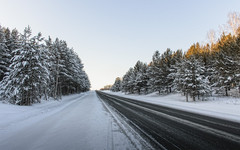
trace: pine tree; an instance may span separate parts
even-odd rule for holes
[[[60,78],[60,68],[64,65],[61,59],[60,53],[61,45],[59,40],[57,37],[56,39],[53,43],[50,37],[49,38],[47,42],[46,40],[46,43],[48,50],[50,54],[50,61],[51,79],[50,78],[51,84],[50,82],[51,88],[51,95],[55,98],[53,99],[57,99],[61,98],[61,90],[59,78]]]
[[[120,77],[118,77],[116,78],[114,83],[110,89],[110,90],[114,92],[118,92],[121,91],[122,86],[122,82]]]
[[[178,69],[176,75],[175,73],[175,78],[174,83],[177,88],[177,90],[184,93],[185,96],[186,94],[186,101],[188,101],[188,94],[190,93],[190,89],[188,88],[188,84],[191,83],[191,78],[189,71],[190,73],[189,69],[185,69],[188,68],[190,68],[190,64],[186,59],[182,59],[181,63],[178,65]]]
[[[205,69],[205,68],[202,62],[194,57],[195,56],[191,56],[188,58],[186,58],[182,60],[181,67],[180,66],[176,75],[176,78],[174,82],[178,85],[178,90],[182,91],[186,96],[186,101],[188,101],[188,97],[189,93],[192,97],[194,102],[197,95],[198,96],[202,96],[210,94],[211,90],[211,87],[208,78],[204,75]]]
[[[234,56],[236,64],[235,75],[235,81],[234,81],[236,85],[237,87],[238,85],[239,92],[240,94],[240,32],[238,32],[239,34],[237,35],[236,42],[236,47],[234,51]],[[239,29],[240,31],[240,28]]]
[[[163,54],[161,57],[160,65],[161,67],[162,77],[161,75],[162,84],[163,92],[168,93],[170,92],[171,94],[171,90],[173,82],[173,78],[169,76],[172,72],[173,70],[171,69],[171,65],[173,65],[172,55],[172,51],[169,49],[167,49]]]
[[[50,53],[50,60],[51,66],[50,64],[51,76],[51,84],[52,90],[51,95],[56,99],[62,98],[61,97],[61,95],[65,95],[75,93],[84,92],[89,90],[91,85],[88,77],[86,73],[83,69],[83,65],[80,59],[73,49],[68,48],[66,42],[58,39],[58,37],[53,43],[50,37],[48,38],[50,39],[46,40],[46,44]]]
[[[150,64],[148,72],[148,75],[150,79],[148,85],[149,83],[152,92],[158,91],[159,93],[160,94],[163,89],[162,84],[163,86],[163,79],[162,81],[163,75],[163,73],[161,67],[161,60],[159,51],[156,51],[153,56],[152,58],[152,62]]]
[[[88,76],[83,69],[83,65],[80,59],[73,49],[68,48],[67,43],[64,41],[57,39],[53,42],[50,37],[44,43],[40,32],[37,36],[32,36],[30,27],[25,28],[24,33],[20,35],[16,29],[11,31],[7,28],[0,27],[0,90],[2,99],[14,104],[23,105],[30,105],[40,101],[43,95],[47,100],[49,95],[57,99],[61,98],[61,94],[68,94],[84,92],[89,90],[91,86]]]
[[[6,42],[7,44],[6,37],[6,36],[4,32],[4,30],[0,25],[0,80],[1,82],[4,77],[9,71],[10,57],[11,57],[10,52],[10,51],[7,47]]]
[[[70,49],[71,55],[70,55],[72,58],[71,64],[72,62],[71,71],[70,71],[72,75],[71,81],[72,79],[72,84],[70,84],[72,91],[70,92],[75,93],[84,92],[89,90],[90,88],[90,82],[87,75],[83,69],[84,67],[80,59],[76,53],[75,54],[73,49]]]
[[[24,33],[21,37],[21,47],[13,51],[14,55],[12,59],[12,64],[10,65],[11,69],[9,74],[4,80],[3,84],[5,87],[4,96],[9,99],[11,103],[22,105],[30,105],[36,102],[40,102],[40,98],[43,93],[41,89],[46,88],[48,80],[48,70],[44,64],[42,58],[42,46],[40,42],[43,40],[40,33],[38,35],[31,38],[31,31],[30,26],[24,29]]]
[[[219,87],[221,89],[219,90],[225,89],[225,95],[228,96],[228,91],[234,82],[235,76],[234,72],[237,68],[236,61],[233,60],[234,56],[233,55],[235,54],[232,54],[233,50],[235,50],[235,45],[234,38],[229,33],[227,36],[223,34],[219,42],[218,48],[219,50],[216,57],[217,59],[215,63],[215,67],[217,71],[217,76],[214,76],[218,79],[216,79],[217,83],[215,85]]]
[[[178,69],[182,66],[180,66],[182,62],[183,56],[183,54],[181,50],[177,50],[177,51],[173,53],[172,58],[171,65],[169,69],[170,73],[167,76],[168,81],[170,81],[169,88],[170,86],[170,88],[169,92],[171,93],[172,91],[176,91],[177,87],[177,83],[176,85],[174,81],[177,76],[177,73]]]
[[[147,73],[148,68],[147,64],[144,63],[142,66],[141,71],[141,76],[139,77],[140,79],[138,83],[141,87],[140,92],[142,94],[147,94],[149,91],[149,86],[148,82],[149,80],[148,71]]]
[[[130,68],[127,73],[123,76],[122,85],[122,91],[126,93],[133,93],[133,89],[134,85],[132,84],[135,82],[132,82],[136,79],[134,79],[134,75],[133,68]]]
[[[214,32],[211,36],[211,44],[200,45],[198,42],[190,46],[190,47],[184,55],[180,50],[174,52],[168,49],[160,56],[159,50],[155,52],[149,65],[143,65],[140,61],[124,75],[122,83],[122,91],[130,93],[139,93],[137,94],[145,93],[145,94],[150,92],[169,93],[176,90],[185,93],[188,99],[189,93],[194,101],[198,95],[198,97],[203,96],[210,95],[212,91],[212,87],[217,88],[216,92],[225,90],[225,95],[229,95],[228,91],[232,88],[239,88],[239,94],[240,92],[240,27],[234,25],[234,35],[223,33],[218,41],[215,42],[214,37]],[[234,18],[236,22],[236,13]]]
[[[134,83],[133,92],[139,94],[141,93],[141,89],[143,89],[145,85],[144,84],[143,80],[144,72],[146,70],[142,70],[144,69],[144,64],[140,61],[139,61],[135,64],[134,69],[134,71],[133,69],[135,78],[133,85]]]
[[[81,75],[80,78],[81,76],[80,81],[79,87],[80,85],[80,91],[78,92],[85,92],[90,90],[91,86],[91,84],[88,76],[84,70],[81,71]]]

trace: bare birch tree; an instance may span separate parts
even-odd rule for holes
[[[228,23],[228,27],[234,36],[238,35],[237,34],[237,31],[240,26],[240,14],[236,12],[232,12],[228,14],[228,17],[229,19],[227,23]]]
[[[211,44],[211,45],[215,43],[216,41],[216,32],[214,30],[210,30],[207,34],[207,36]]]

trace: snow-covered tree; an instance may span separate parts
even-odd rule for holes
[[[42,55],[43,55],[42,51],[44,47],[41,43],[42,39],[40,32],[37,36],[31,37],[31,31],[30,27],[26,27],[23,34],[21,36],[21,47],[13,51],[14,55],[11,61],[12,63],[10,66],[11,69],[8,76],[4,78],[3,85],[5,87],[4,96],[9,99],[11,103],[22,105],[30,105],[36,102],[40,102],[40,98],[43,93],[41,89],[46,88],[48,80],[49,73],[47,68],[44,64],[44,60],[42,60]]]
[[[118,92],[121,91],[122,86],[122,82],[120,77],[117,77],[115,80],[114,84],[111,86],[110,90],[114,92]]]
[[[130,68],[127,73],[123,76],[122,85],[122,91],[126,93],[133,93],[133,89],[134,85],[133,82],[134,84],[135,77],[133,68]]]
[[[161,85],[163,89],[162,89],[164,93],[168,93],[172,91],[173,77],[170,76],[171,72],[172,74],[174,70],[171,68],[174,63],[173,58],[173,54],[171,50],[169,49],[167,49],[161,56],[160,64],[161,68],[162,75],[161,76],[162,81],[162,85]]]
[[[236,47],[234,53],[234,60],[236,65],[235,69],[235,73],[234,73],[235,75],[235,79],[234,81],[236,85],[237,87],[238,85],[239,91],[240,94],[240,31],[236,39]]]
[[[0,80],[1,82],[3,78],[9,71],[10,57],[11,59],[10,51],[7,46],[6,36],[4,32],[4,27],[3,29],[0,25]]]
[[[204,75],[205,69],[203,63],[192,56],[191,57],[183,59],[181,65],[180,65],[176,75],[175,81],[174,81],[177,85],[178,89],[186,95],[186,101],[188,101],[188,97],[189,93],[192,97],[194,102],[197,95],[198,96],[202,96],[210,94],[211,90],[211,87],[208,78]]]
[[[175,90],[180,91],[186,94],[186,96],[190,95],[195,101],[196,96],[203,96],[211,94],[212,86],[217,92],[225,90],[225,95],[228,95],[228,91],[232,88],[239,88],[239,94],[240,92],[240,37],[239,14],[235,13],[230,13],[228,24],[231,29],[231,33],[225,35],[225,31],[216,42],[214,33],[210,33],[210,43],[205,44],[201,44],[198,42],[190,46],[184,55],[180,50],[174,52],[168,49],[160,56],[159,50],[155,52],[149,65],[142,65],[140,61],[124,75],[122,83],[122,91],[130,93],[149,93],[149,92],[170,93]]]
[[[133,69],[134,69],[133,71],[135,79],[133,85],[134,83],[133,92],[139,94],[143,93],[146,94],[147,92],[148,84],[147,86],[147,81],[148,79],[146,73],[147,69],[147,65],[140,61],[138,61],[135,65]]]
[[[141,72],[139,73],[138,74],[136,78],[137,86],[138,84],[141,88],[140,89],[140,94],[146,94],[148,93],[150,88],[149,89],[149,85],[148,83],[149,79],[148,72],[147,73],[148,68],[147,64],[143,63],[145,64],[142,64],[141,68]]]
[[[181,66],[180,64],[182,63],[183,55],[182,50],[178,50],[175,52],[173,52],[172,57],[171,64],[169,70],[169,74],[167,76],[167,80],[170,81],[169,84],[170,82],[169,87],[169,92],[171,93],[172,91],[176,91],[177,87],[177,83],[176,85],[174,81],[177,76],[177,72],[178,70]]]
[[[153,92],[158,91],[160,93],[163,89],[162,84],[163,86],[163,82],[162,77],[163,79],[163,73],[161,67],[161,60],[159,51],[156,51],[153,56],[152,59],[152,61],[149,66],[148,73],[149,79],[149,83],[148,83],[150,86],[151,92]]]
[[[83,69],[83,65],[80,59],[73,49],[68,48],[67,43],[64,41],[58,39],[58,37],[53,43],[50,37],[48,38],[50,39],[46,40],[46,44],[50,53],[50,61],[51,79],[50,86],[52,87],[51,94],[55,99],[57,99],[61,98],[61,95],[65,95],[80,92],[84,92],[89,90],[90,88],[90,82],[88,77],[86,73]]]
[[[80,88],[78,92],[77,90],[78,94],[80,92],[85,92],[90,90],[91,86],[91,84],[88,76],[84,70],[82,70],[81,73],[81,75],[79,79],[80,79],[80,81],[78,85],[80,86]]]
[[[217,74],[215,76],[216,79],[214,80],[216,81],[214,85],[220,88],[220,90],[225,89],[225,95],[228,96],[228,90],[233,86],[235,79],[236,81],[235,71],[238,67],[237,62],[237,60],[234,60],[235,56],[233,56],[238,54],[234,53],[235,49],[236,51],[236,46],[235,42],[234,37],[231,36],[231,34],[225,35],[223,34],[219,42],[218,47],[219,51],[220,52],[216,53],[216,59],[214,63],[215,69],[217,70]]]
[[[71,62],[73,63],[71,69],[72,67],[71,71],[72,70],[71,72],[72,76],[71,81],[72,79],[72,84],[70,84],[71,86],[72,91],[70,92],[75,93],[84,92],[89,90],[91,85],[90,84],[89,78],[88,77],[86,73],[83,69],[84,67],[80,59],[76,53],[74,53],[73,49],[70,49],[70,50],[72,54],[71,56],[73,61]]]
[[[30,105],[41,100],[42,96],[45,96],[46,100],[49,96],[59,99],[63,95],[88,91],[91,85],[87,74],[83,69],[83,65],[80,59],[73,49],[68,47],[65,41],[57,39],[53,42],[50,37],[44,42],[40,32],[37,36],[33,36],[30,27],[25,28],[24,33],[20,35],[16,29],[11,31],[7,28],[0,27],[0,90],[2,99],[9,101],[11,103],[22,105]]]

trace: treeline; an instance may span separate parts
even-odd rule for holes
[[[229,90],[238,88],[240,93],[240,28],[235,27],[232,33],[223,32],[218,40],[204,45],[197,43],[193,44],[184,54],[181,50],[173,51],[168,49],[161,55],[158,50],[153,54],[152,61],[148,64],[138,61],[134,67],[130,68],[122,78],[116,78],[115,82],[110,89],[115,92],[120,91],[127,93],[142,94],[146,94],[154,92],[159,92],[159,94],[166,94],[174,92],[182,92],[186,97],[187,102],[188,100],[188,96],[192,97],[194,101],[198,98],[211,95],[213,90],[219,94],[229,95]],[[240,17],[236,18],[231,18],[240,21]]]
[[[40,33],[33,35],[30,27],[25,28],[24,32],[20,33],[15,29],[11,30],[0,26],[0,88],[1,100],[7,101],[13,104],[24,105],[30,105],[34,103],[40,102],[43,96],[47,100],[49,96],[55,99],[60,99],[62,95],[84,92],[90,90],[90,82],[87,75],[83,69],[83,65],[80,59],[73,49],[68,47],[66,41],[60,40],[57,37],[54,41],[49,37],[48,39],[44,39]]]
[[[107,85],[102,88],[99,90],[110,90],[112,86],[113,85]]]

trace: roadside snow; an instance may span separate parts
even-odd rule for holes
[[[5,104],[0,102],[0,140],[9,136],[11,136],[11,133],[14,133],[21,129],[49,116],[60,111],[69,105],[73,103],[83,97],[86,96],[86,93],[82,93],[80,94],[75,94],[67,96],[63,96],[62,100],[58,100],[49,99],[48,101],[44,100],[43,99],[41,103],[35,104],[32,106],[21,106],[9,104]]]
[[[169,107],[183,110],[202,114],[219,118],[240,122],[240,98],[226,97],[210,97],[209,100],[205,101],[193,101],[187,102],[185,101],[185,97],[180,94],[159,95],[157,93],[153,93],[146,95],[134,95],[136,94],[127,95],[121,92],[119,92],[103,91],[110,94],[115,95],[121,96],[134,99],[136,100],[143,101],[151,103],[165,106]]]
[[[63,150],[76,150],[80,149],[87,150],[89,149],[94,150],[100,150],[109,149],[121,150],[128,149],[135,150],[136,146],[126,135],[123,130],[116,121],[100,100],[99,100],[94,91],[91,91],[86,93],[69,96],[64,97],[62,101],[51,101],[26,107],[24,106],[17,106],[4,104],[0,104],[0,149],[9,150],[19,149],[30,150],[48,150],[52,149]]]

